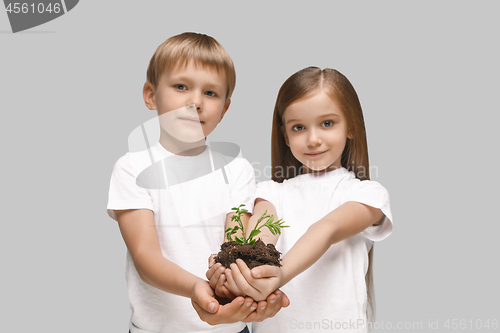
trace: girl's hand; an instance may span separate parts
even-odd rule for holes
[[[282,273],[280,268],[272,266],[270,267],[266,267],[266,275],[265,276],[261,274],[259,277],[254,277],[246,264],[241,259],[237,259],[235,264],[231,264],[231,269],[226,269],[225,273],[227,281],[225,284],[234,295],[246,295],[251,297],[256,301],[261,301],[266,299],[270,294],[281,286],[282,280]]]
[[[226,281],[226,276],[224,275],[225,269],[220,263],[215,263],[214,259],[215,255],[209,256],[209,269],[206,273],[206,276],[209,281],[210,286],[214,289],[216,296],[227,298],[232,300],[237,296],[230,292],[224,284]]]

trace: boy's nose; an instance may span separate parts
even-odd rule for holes
[[[202,110],[202,94],[198,92],[192,92],[190,95],[190,97],[187,102],[187,105],[195,105],[198,112]]]

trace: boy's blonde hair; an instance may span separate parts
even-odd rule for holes
[[[179,66],[181,67],[186,66],[189,61],[194,61],[195,64],[214,70],[225,75],[227,88],[226,95],[226,99],[230,98],[233,92],[236,81],[236,75],[233,62],[228,54],[219,42],[217,42],[213,37],[203,34],[187,32],[169,38],[158,47],[151,59],[147,71],[147,81],[153,84],[157,88],[159,78],[163,73],[167,73]]]

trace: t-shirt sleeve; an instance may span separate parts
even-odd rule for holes
[[[230,197],[230,204],[226,213],[227,214],[233,212],[230,208],[237,207],[242,204],[245,204],[245,208],[252,214],[254,205],[256,181],[255,180],[255,173],[251,164],[245,158],[238,158],[231,163],[234,163],[233,170],[235,178],[232,182]]]
[[[138,209],[147,209],[154,210],[153,202],[148,190],[137,185],[137,177],[143,169],[139,165],[134,164],[130,154],[126,154],[117,161],[113,169],[110,184],[108,199],[107,211],[109,216],[116,220],[115,210]]]
[[[350,186],[342,197],[341,204],[351,201],[358,202],[373,207],[381,209],[384,215],[380,224],[376,226],[371,226],[364,230],[362,233],[365,237],[373,241],[380,241],[386,238],[392,233],[393,225],[392,215],[390,207],[390,201],[388,192],[382,185],[375,181],[363,180],[365,181],[359,181]]]
[[[256,198],[260,198],[265,200],[271,203],[275,206],[276,211],[279,212],[280,210],[279,204],[280,200],[279,199],[279,195],[277,185],[278,183],[275,182],[271,180],[269,181],[260,182],[257,184],[256,191]]]

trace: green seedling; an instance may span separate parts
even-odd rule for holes
[[[239,224],[233,228],[229,228],[225,231],[227,240],[237,242],[235,243],[253,245],[256,241],[255,237],[260,234],[263,227],[267,227],[273,235],[281,234],[281,228],[290,227],[282,224],[285,222],[281,219],[277,221],[274,221],[274,215],[267,215],[267,209],[258,220],[254,228],[250,233],[248,237],[243,227],[243,224],[241,220],[241,216],[249,211],[241,207],[246,206],[242,204],[237,208],[232,208],[236,213],[236,215],[232,216],[231,221],[235,221]],[[238,230],[242,230],[242,237],[234,236],[234,241],[233,236]],[[267,219],[265,223],[261,225],[261,222],[265,220]]]

